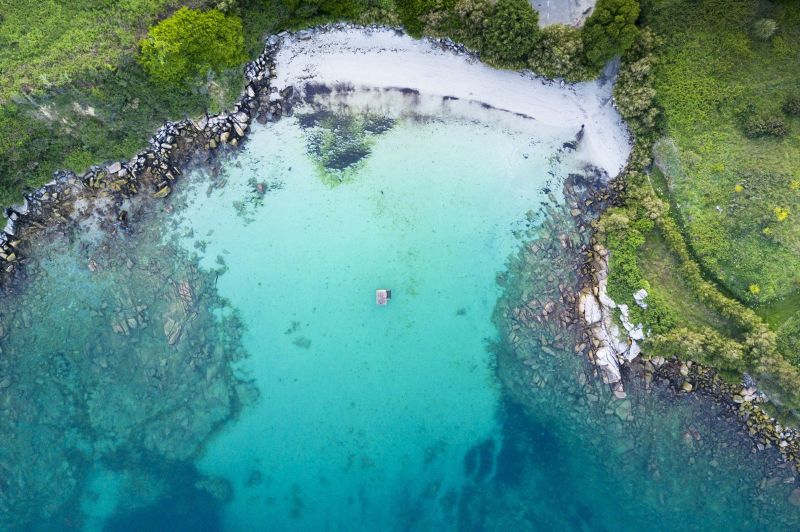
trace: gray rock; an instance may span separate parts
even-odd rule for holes
[[[641,289],[633,294],[633,298],[638,306],[646,310],[648,307],[647,303],[644,302],[648,295],[647,291],[645,289]]]

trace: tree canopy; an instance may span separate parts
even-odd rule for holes
[[[505,64],[513,65],[526,60],[536,44],[539,32],[538,23],[538,14],[527,0],[498,0],[494,7],[491,17],[487,25],[485,39],[485,51],[488,57]]]
[[[635,40],[638,30],[635,24],[638,18],[640,10],[638,0],[598,0],[593,13],[586,22],[583,31],[584,46],[589,63],[596,67],[600,67],[607,61],[617,55],[621,55]]]
[[[168,18],[151,27],[146,38],[141,41],[140,62],[149,75],[162,82],[179,85],[206,74],[209,70],[218,72],[224,69],[240,65],[246,60],[242,22],[238,17],[224,14],[217,10],[202,11],[183,7]]]

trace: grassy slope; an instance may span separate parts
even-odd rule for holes
[[[792,131],[787,138],[750,140],[740,135],[738,114],[746,104],[779,113],[785,94],[800,90],[800,6],[778,0],[766,11],[758,3],[680,0],[649,0],[644,7],[644,23],[654,25],[666,42],[655,48],[657,69],[653,70],[658,103],[664,107],[665,121],[652,133],[669,135],[654,144],[655,167],[645,175],[629,174],[628,200],[623,208],[606,213],[600,226],[610,250],[609,292],[636,311],[631,293],[645,284],[659,312],[636,312],[658,335],[647,342],[646,353],[685,357],[687,348],[703,348],[702,362],[715,366],[737,383],[743,370],[755,376],[781,406],[780,412],[797,422],[800,406],[800,292],[797,285],[800,262],[797,183],[800,176],[800,123],[787,117]],[[774,17],[783,29],[768,43],[752,41],[749,30],[755,20],[768,16]],[[735,354],[734,346],[688,338],[683,331],[690,329],[705,339],[708,327],[726,342],[737,341],[744,357]],[[629,234],[633,226],[644,233],[633,250],[620,243],[619,234]],[[772,211],[775,205],[790,209],[790,217],[780,224]],[[767,325],[730,296],[746,301],[765,320]],[[748,285],[758,283],[763,287],[759,298],[752,297]],[[685,243],[689,243],[706,270],[699,269]],[[751,281],[736,279],[744,274],[761,276]],[[790,46],[794,59],[788,59],[786,49]],[[654,225],[641,222],[648,219],[659,221]],[[681,225],[689,240],[681,236]]]
[[[144,145],[158,125],[167,120],[200,114],[206,109],[216,110],[230,102],[239,92],[242,82],[239,68],[198,85],[178,91],[161,87],[151,82],[135,60],[137,42],[154,22],[168,15],[179,6],[202,7],[207,1],[147,0],[74,0],[67,2],[52,0],[0,0],[0,112],[0,205],[21,201],[21,192],[34,188],[49,180],[56,169],[67,168],[80,172],[95,163],[129,157]],[[260,15],[247,28],[258,34],[273,21],[270,11],[262,7]],[[248,43],[257,42],[257,37],[248,36]]]
[[[790,185],[800,176],[800,119],[789,119],[790,133],[783,139],[747,139],[738,128],[738,115],[747,105],[780,114],[780,106],[786,94],[800,91],[800,7],[792,1],[706,0],[697,3],[684,0],[651,1],[645,10],[647,22],[666,40],[656,78],[656,88],[666,116],[667,132],[678,147],[682,168],[668,176],[673,196],[694,250],[704,267],[737,297],[752,304],[792,294],[800,288],[800,191]],[[776,19],[779,30],[770,41],[760,41],[752,37],[753,22],[764,17]],[[790,216],[780,223],[774,213],[775,207],[789,208]],[[751,293],[750,284],[760,287],[758,296]],[[736,185],[742,185],[745,189],[736,193]]]

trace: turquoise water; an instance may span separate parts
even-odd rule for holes
[[[0,301],[0,506],[3,528],[57,530],[708,530],[746,529],[790,530],[798,526],[798,511],[786,501],[796,477],[772,450],[753,455],[751,441],[714,405],[695,395],[676,396],[660,383],[631,377],[628,400],[616,400],[572,347],[582,339],[560,320],[534,320],[520,328],[519,308],[561,307],[558,287],[576,283],[577,257],[569,242],[581,243],[590,233],[569,215],[581,178],[569,177],[586,163],[561,147],[575,131],[542,131],[523,120],[472,121],[454,116],[377,118],[326,111],[256,127],[242,150],[198,167],[182,178],[178,191],[165,201],[130,205],[131,225],[107,234],[70,227],[50,234],[34,245],[25,283]],[[376,288],[392,289],[392,301],[384,308],[374,304]]]
[[[226,515],[232,528],[246,529],[267,521],[281,527],[389,527],[398,520],[396,501],[419,499],[426,492],[446,493],[464,482],[461,460],[472,445],[497,431],[495,415],[499,394],[487,345],[497,334],[490,317],[500,291],[494,279],[519,241],[511,232],[524,226],[527,212],[543,198],[541,190],[548,163],[540,157],[523,157],[531,148],[529,139],[484,127],[460,123],[400,124],[382,136],[353,181],[332,187],[320,180],[313,161],[308,158],[301,128],[287,121],[256,133],[222,191],[193,199],[184,214],[187,226],[208,242],[201,265],[222,256],[230,269],[216,285],[249,325],[243,341],[251,356],[240,368],[263,392],[262,400],[216,438],[200,462],[202,471],[232,478],[237,494]],[[285,186],[268,194],[246,226],[232,204],[246,192],[248,179],[279,175]],[[377,307],[374,301],[375,288],[391,288],[394,296],[387,307]],[[431,524],[445,518],[431,507]],[[254,473],[264,479],[255,485],[245,486]],[[466,148],[474,157],[461,157]]]

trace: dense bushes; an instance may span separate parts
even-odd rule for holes
[[[525,66],[547,77],[560,77],[572,82],[594,78],[604,64],[615,55],[623,53],[634,41],[637,34],[635,23],[639,10],[638,0],[601,0],[583,29],[557,24],[538,29],[538,14],[526,0],[499,0],[493,5],[492,0],[436,0],[424,3],[419,0],[404,0],[397,3],[404,26],[413,34],[424,33],[439,37],[449,37],[468,46],[496,65],[515,68]]]
[[[501,64],[516,66],[526,60],[534,48],[538,35],[538,14],[527,0],[497,0],[486,28],[484,51],[489,58]]]
[[[653,340],[657,353],[665,357],[675,357],[682,360],[689,360],[702,363],[706,365],[719,367],[722,360],[725,370],[745,370],[745,354],[743,346],[739,343],[722,335],[710,328],[704,327],[697,331],[684,328],[678,328],[664,334],[657,335]]]
[[[742,132],[749,138],[772,137],[783,137],[788,133],[789,129],[782,117],[772,114],[760,114],[748,109],[743,115],[741,119],[741,124]]]
[[[778,346],[780,351],[795,365],[800,365],[800,311],[787,320],[781,327],[779,331]]]
[[[453,3],[451,0],[440,0],[432,4],[432,9],[424,16],[425,28],[425,33],[439,37],[448,37],[467,46],[471,49],[479,52],[484,50],[484,37],[486,33],[486,27],[492,14],[493,6],[490,0],[458,0]]]
[[[792,94],[787,96],[783,104],[782,109],[785,114],[796,117],[800,116],[800,94]]]
[[[645,242],[645,235],[653,229],[653,222],[645,218],[637,218],[635,214],[626,209],[611,209],[604,216],[599,227],[606,240],[606,246],[611,252],[609,260],[610,270],[608,284],[609,296],[618,301],[628,301],[633,293],[644,287],[643,282],[643,277],[638,264],[638,251]]]
[[[754,24],[753,33],[756,38],[763,41],[769,40],[774,35],[777,30],[777,24],[775,20],[769,19],[760,19]]]
[[[355,18],[363,9],[359,2],[334,0],[282,0],[284,7],[288,12],[289,17],[296,20],[313,20],[319,17],[344,18]]]
[[[638,30],[635,24],[639,16],[639,4],[637,0],[599,0],[595,6],[594,11],[586,22],[583,31],[584,44],[588,63],[596,67],[600,67],[611,58],[617,55],[621,55],[633,42],[636,37]]]
[[[655,56],[653,52],[660,42],[657,38],[649,29],[645,28],[639,33],[624,57],[624,61],[620,69],[617,82],[614,88],[614,98],[619,111],[626,120],[639,146],[646,145],[648,152],[656,138],[661,113],[655,101],[656,91],[653,85],[653,71],[655,64]]]
[[[147,36],[141,43],[140,61],[145,70],[154,78],[164,83],[179,85],[204,75],[211,71],[219,71],[240,65],[245,60],[243,27],[240,18],[224,14],[217,10],[205,11],[190,9],[184,7],[150,29]]]
[[[589,68],[585,60],[583,38],[579,29],[561,24],[556,24],[545,27],[541,30],[539,38],[532,52],[528,62],[529,67],[537,73],[551,78],[560,77],[570,82],[583,80],[592,77],[594,70]]]

